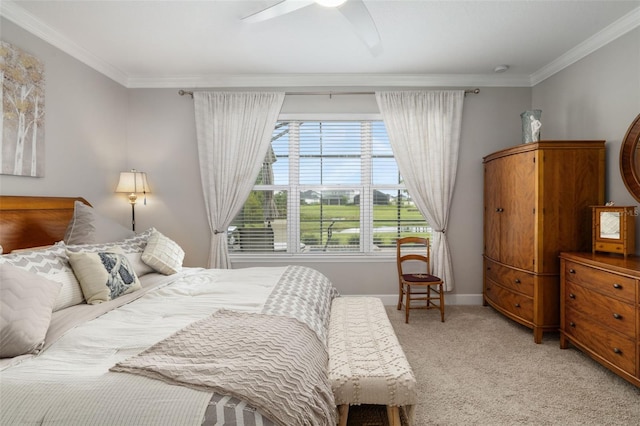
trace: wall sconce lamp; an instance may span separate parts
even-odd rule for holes
[[[130,202],[132,210],[132,230],[135,231],[135,206],[139,193],[144,194],[144,203],[146,206],[146,194],[151,192],[147,180],[146,173],[134,170],[133,168],[130,172],[121,172],[118,184],[115,193],[128,193],[129,202]]]

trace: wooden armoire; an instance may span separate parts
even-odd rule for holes
[[[604,204],[605,166],[605,141],[542,141],[524,144],[496,152],[484,158],[484,249],[483,304],[491,306],[504,315],[532,329],[535,343],[541,343],[544,331],[558,331],[560,322],[559,301],[560,251],[591,251],[591,206]]]

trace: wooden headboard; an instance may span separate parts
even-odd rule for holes
[[[27,196],[0,196],[0,243],[3,249],[3,253],[8,253],[12,250],[33,247],[46,246],[62,240],[69,222],[73,215],[75,201],[80,201],[90,206],[89,202],[80,197],[49,197]]]

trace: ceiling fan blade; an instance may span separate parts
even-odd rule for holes
[[[381,39],[375,24],[366,6],[362,0],[347,0],[346,2],[337,8],[347,20],[349,20],[356,32],[367,46],[368,46],[372,54],[375,56],[382,52],[382,48]]]
[[[272,6],[242,18],[242,21],[250,23],[260,22],[280,16],[294,11],[314,3],[314,0],[282,0]]]

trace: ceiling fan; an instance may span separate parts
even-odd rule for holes
[[[375,24],[363,0],[282,0],[272,6],[242,18],[244,22],[254,23],[268,20],[314,4],[335,8],[349,21],[358,35],[367,46],[374,56],[378,55],[382,50],[381,40]]]

